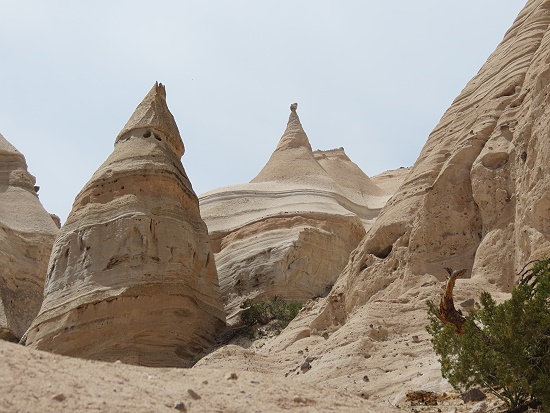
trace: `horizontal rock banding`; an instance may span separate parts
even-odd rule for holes
[[[215,266],[205,225],[200,216],[196,197],[180,160],[184,149],[175,122],[166,105],[164,87],[155,84],[117,138],[114,151],[77,196],[70,214],[55,244],[50,263],[43,306],[28,335],[28,344],[36,348],[74,356],[155,366],[186,366],[208,345],[225,320]]]
[[[306,301],[312,297],[326,294],[347,262],[350,253],[371,225],[390,195],[373,183],[347,156],[342,148],[325,151],[313,151],[296,112],[297,104],[293,104],[287,127],[270,159],[258,175],[250,183],[221,188],[202,195],[200,199],[201,213],[207,224],[216,255],[219,277],[228,315],[231,320],[238,314],[240,305],[246,298],[265,299],[277,297],[290,301]]]

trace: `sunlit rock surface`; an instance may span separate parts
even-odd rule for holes
[[[76,197],[72,210],[55,243],[49,265],[43,305],[28,334],[27,344],[34,348],[72,356],[153,366],[186,366],[210,343],[214,335],[224,324],[225,316],[207,229],[199,214],[198,201],[180,160],[184,147],[174,119],[167,107],[165,90],[163,84],[156,84],[138,107],[116,140],[114,151]]]
[[[242,355],[223,348],[200,362],[201,367],[223,360],[223,366],[242,365],[302,382],[317,383],[367,397],[384,405],[402,403],[408,390],[447,391],[452,389],[442,376],[426,330],[426,299],[439,300],[446,276],[445,267],[468,269],[465,279],[456,280],[455,302],[478,300],[481,290],[488,290],[498,299],[506,298],[517,281],[516,273],[531,260],[550,256],[550,87],[550,1],[533,0],[528,2],[493,54],[455,100],[430,135],[415,164],[396,193],[383,209],[370,231],[351,254],[349,262],[326,299],[312,301],[281,335],[269,341],[257,353]],[[299,367],[308,356],[312,367],[303,375]]]
[[[49,257],[58,228],[38,199],[35,178],[27,170],[27,166],[24,156],[0,134],[0,339],[16,341],[21,338],[38,312],[42,301],[44,282]]]
[[[365,227],[369,228],[390,194],[377,186],[347,156],[342,148],[326,151],[313,151],[296,112],[297,105],[293,103],[287,127],[270,159],[259,174],[248,184],[225,187],[208,192],[200,197],[201,213],[207,224],[215,250],[219,277],[229,318],[233,321],[245,298],[261,299],[278,297],[290,301],[306,301],[312,297],[326,295],[348,261],[349,255],[365,234]]]

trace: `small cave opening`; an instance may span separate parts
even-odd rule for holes
[[[384,259],[388,257],[392,250],[393,246],[391,243],[390,245],[385,248],[384,248],[381,250],[373,252],[372,254],[376,256],[377,258]]]

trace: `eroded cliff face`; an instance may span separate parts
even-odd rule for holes
[[[530,260],[550,256],[550,152],[549,130],[550,120],[550,0],[530,0],[493,54],[456,99],[431,134],[418,159],[402,185],[383,209],[373,226],[350,256],[350,260],[328,297],[308,304],[306,308],[280,336],[270,341],[255,354],[246,353],[251,368],[270,370],[300,381],[321,383],[367,397],[399,403],[407,390],[418,389],[438,391],[450,390],[450,386],[440,377],[440,367],[425,330],[427,299],[439,299],[446,276],[445,267],[468,269],[465,279],[456,280],[455,301],[467,312],[467,299],[478,299],[480,291],[487,290],[499,298],[504,298],[517,282],[516,273]],[[243,355],[232,355],[225,363],[242,363]],[[311,361],[307,372],[299,371],[306,355]],[[214,360],[229,353],[223,349],[210,356]],[[278,362],[265,367],[274,357]],[[210,362],[208,358],[201,363],[206,366]]]
[[[550,247],[550,165],[547,161],[550,151],[548,136],[550,77],[550,1],[530,1],[505,36],[504,40],[443,116],[438,126],[434,129],[407,179],[383,211],[372,229],[357,250],[349,270],[344,277],[348,311],[361,304],[380,289],[375,279],[383,278],[386,285],[401,277],[403,285],[414,285],[418,276],[429,274],[441,279],[443,267],[467,268],[474,284],[495,291],[510,291],[516,283],[515,274],[528,261],[548,254]],[[356,290],[369,291],[363,298],[357,297]]]
[[[175,122],[166,105],[164,85],[157,84],[150,91],[117,138],[113,152],[76,197],[72,210],[55,243],[49,264],[42,309],[29,330],[27,344],[35,348],[65,355],[153,366],[186,366],[212,341],[213,336],[224,324],[225,319],[215,266],[206,227],[199,214],[198,201],[180,160],[184,147]]]
[[[35,179],[27,170],[27,166],[24,156],[0,134],[0,303],[0,339],[4,339],[16,341],[20,339],[38,312],[41,304],[48,260],[58,228],[51,217],[40,203],[35,188]]]
[[[297,105],[293,103],[287,127],[270,159],[259,174],[248,184],[227,187],[208,192],[200,197],[201,213],[207,224],[216,254],[216,263],[229,319],[236,322],[242,301],[248,298],[261,299],[277,297],[290,301],[306,301],[315,296],[324,296],[330,291],[338,275],[347,263],[350,253],[358,244],[390,195],[377,186],[347,156],[342,148],[326,151],[313,151],[296,111]]]

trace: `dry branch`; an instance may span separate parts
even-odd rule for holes
[[[438,318],[444,323],[454,326],[456,333],[462,336],[463,332],[462,327],[466,319],[460,310],[455,309],[453,298],[453,290],[455,285],[456,279],[464,274],[468,269],[463,269],[454,271],[449,268],[445,268],[449,274],[445,290],[440,302]]]

